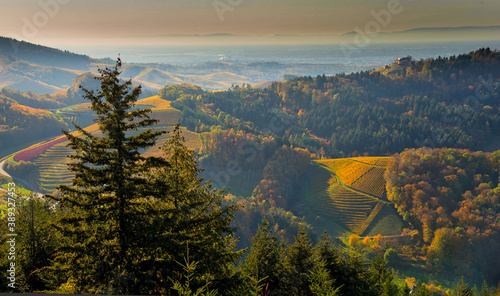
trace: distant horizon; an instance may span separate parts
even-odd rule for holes
[[[171,0],[167,2],[154,0],[131,1],[109,0],[105,1],[93,0],[80,1],[72,0],[3,0],[0,22],[0,35],[39,44],[58,47],[86,44],[98,46],[113,44],[120,46],[144,43],[148,46],[166,44],[170,45],[224,43],[259,44],[276,43],[313,43],[330,44],[344,41],[347,34],[355,32],[360,40],[369,36],[370,42],[376,42],[382,36],[426,29],[446,31],[455,28],[473,28],[486,30],[500,28],[500,2],[495,0],[444,0],[440,1],[424,0],[415,1],[407,0],[271,0]],[[487,38],[489,34],[465,34],[461,36],[449,36],[448,32],[436,32],[430,39],[443,39],[456,38],[477,40]],[[496,40],[500,38],[500,33],[495,37],[490,37]]]
[[[493,38],[490,31],[500,34],[500,26],[469,26],[465,27],[424,27],[401,31],[383,32],[371,35],[363,35],[353,31],[340,34],[315,34],[301,35],[297,34],[279,35],[239,35],[227,33],[216,33],[203,35],[197,34],[175,34],[156,36],[127,36],[84,38],[80,37],[76,39],[66,38],[46,38],[41,40],[17,39],[21,36],[3,36],[31,43],[64,50],[68,50],[80,54],[88,54],[87,52],[107,51],[111,49],[136,49],[174,47],[216,47],[239,46],[283,46],[316,45],[320,46],[327,45],[355,44],[355,38],[359,37],[368,38],[368,43],[375,44],[427,43],[460,42],[491,42],[500,41],[500,38]],[[443,31],[446,31],[447,38],[441,37]],[[358,46],[361,50],[366,44],[362,44]],[[95,58],[103,58],[102,54]]]

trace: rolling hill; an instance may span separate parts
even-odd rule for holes
[[[15,101],[5,96],[0,93],[0,157],[13,152],[20,147],[34,141],[39,141],[45,138],[54,136],[59,134],[60,130],[67,127],[65,123],[61,121],[52,113],[46,110],[34,108],[19,104]]]
[[[11,56],[4,56],[0,55],[0,88],[7,87],[20,90],[24,92],[29,91],[36,93],[54,93],[70,86],[71,86],[73,78],[83,73],[83,71],[62,68],[50,66],[43,66],[30,62],[17,59]]]
[[[86,73],[97,73],[98,69],[113,65],[114,61],[107,59],[93,59],[85,55],[81,55],[57,49],[4,37],[0,37],[0,89],[6,87],[16,89],[24,92],[28,91],[36,93],[63,94],[74,85],[74,79]],[[150,66],[124,63],[122,78],[131,79],[134,84],[141,84],[145,89],[158,90],[166,85],[183,83],[196,84],[207,89],[228,89],[234,84],[250,83],[249,77],[229,72],[223,69],[207,69],[201,73],[197,71],[190,71],[180,74],[176,74]]]
[[[67,169],[67,165],[70,160],[67,156],[73,154],[73,150],[67,146],[68,142],[64,136],[58,136],[58,137],[38,143],[11,155],[10,160],[15,162],[23,160],[33,162],[38,170],[37,174],[31,174],[30,177],[35,179],[26,181],[38,184],[39,190],[44,193],[52,193],[60,184],[69,184],[74,174]],[[159,98],[158,95],[138,101],[136,104],[140,107],[152,109],[151,117],[160,120],[153,128],[156,130],[166,130],[171,132],[175,124],[179,121],[180,115],[180,111],[170,107],[170,102]],[[74,122],[82,125],[87,124],[86,131],[92,133],[99,133],[97,124],[92,124],[94,116],[89,109],[89,103],[84,103],[51,111],[40,110],[62,120],[67,123]],[[186,140],[186,146],[194,150],[199,149],[201,145],[198,134],[184,129],[183,134]],[[161,156],[160,146],[171,136],[168,133],[161,136],[158,140],[156,145],[143,152],[147,157],[152,155]],[[35,112],[36,109],[25,107],[19,109],[24,111]],[[77,136],[79,132],[74,132]]]

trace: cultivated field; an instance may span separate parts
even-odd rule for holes
[[[97,117],[90,108],[92,103],[82,103],[75,105],[66,107],[59,109],[53,111],[53,114],[67,123],[70,128],[73,128],[73,123],[77,124],[78,126],[83,127],[93,124],[93,120]]]
[[[375,219],[386,203],[385,200],[385,182],[383,175],[389,158],[359,157],[361,158],[351,158],[324,160],[318,160],[314,165],[313,176],[310,176],[309,191],[305,200],[310,209],[321,217],[326,217],[331,220],[344,226],[350,231],[361,235],[365,232]]]
[[[74,153],[71,148],[66,146],[67,142],[63,142],[55,145],[40,155],[34,162],[39,169],[40,178],[39,179],[39,186],[44,192],[51,193],[56,190],[56,187],[60,185],[69,185],[74,176],[72,172],[68,170],[67,164],[68,164],[70,160],[67,156]]]
[[[317,162],[327,167],[335,173],[341,183],[351,188],[365,193],[377,198],[384,199],[385,197],[385,182],[384,178],[385,168],[390,158],[360,157],[356,158],[331,159],[329,160],[318,160]]]

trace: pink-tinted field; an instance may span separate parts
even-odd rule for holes
[[[22,160],[24,161],[28,161],[34,158],[45,151],[46,150],[57,144],[67,140],[68,139],[64,136],[56,139],[47,143],[25,150],[15,155],[13,159],[17,162]]]

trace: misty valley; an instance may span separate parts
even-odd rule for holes
[[[123,57],[97,58],[0,36],[0,205],[1,211],[0,268],[8,273],[0,278],[1,292],[145,295],[500,295],[500,254],[500,51],[468,42],[416,45],[380,43],[354,55],[352,63],[346,60],[339,46],[281,46],[180,50],[162,54],[158,48],[140,52],[126,49]],[[453,48],[444,56],[442,46]]]

